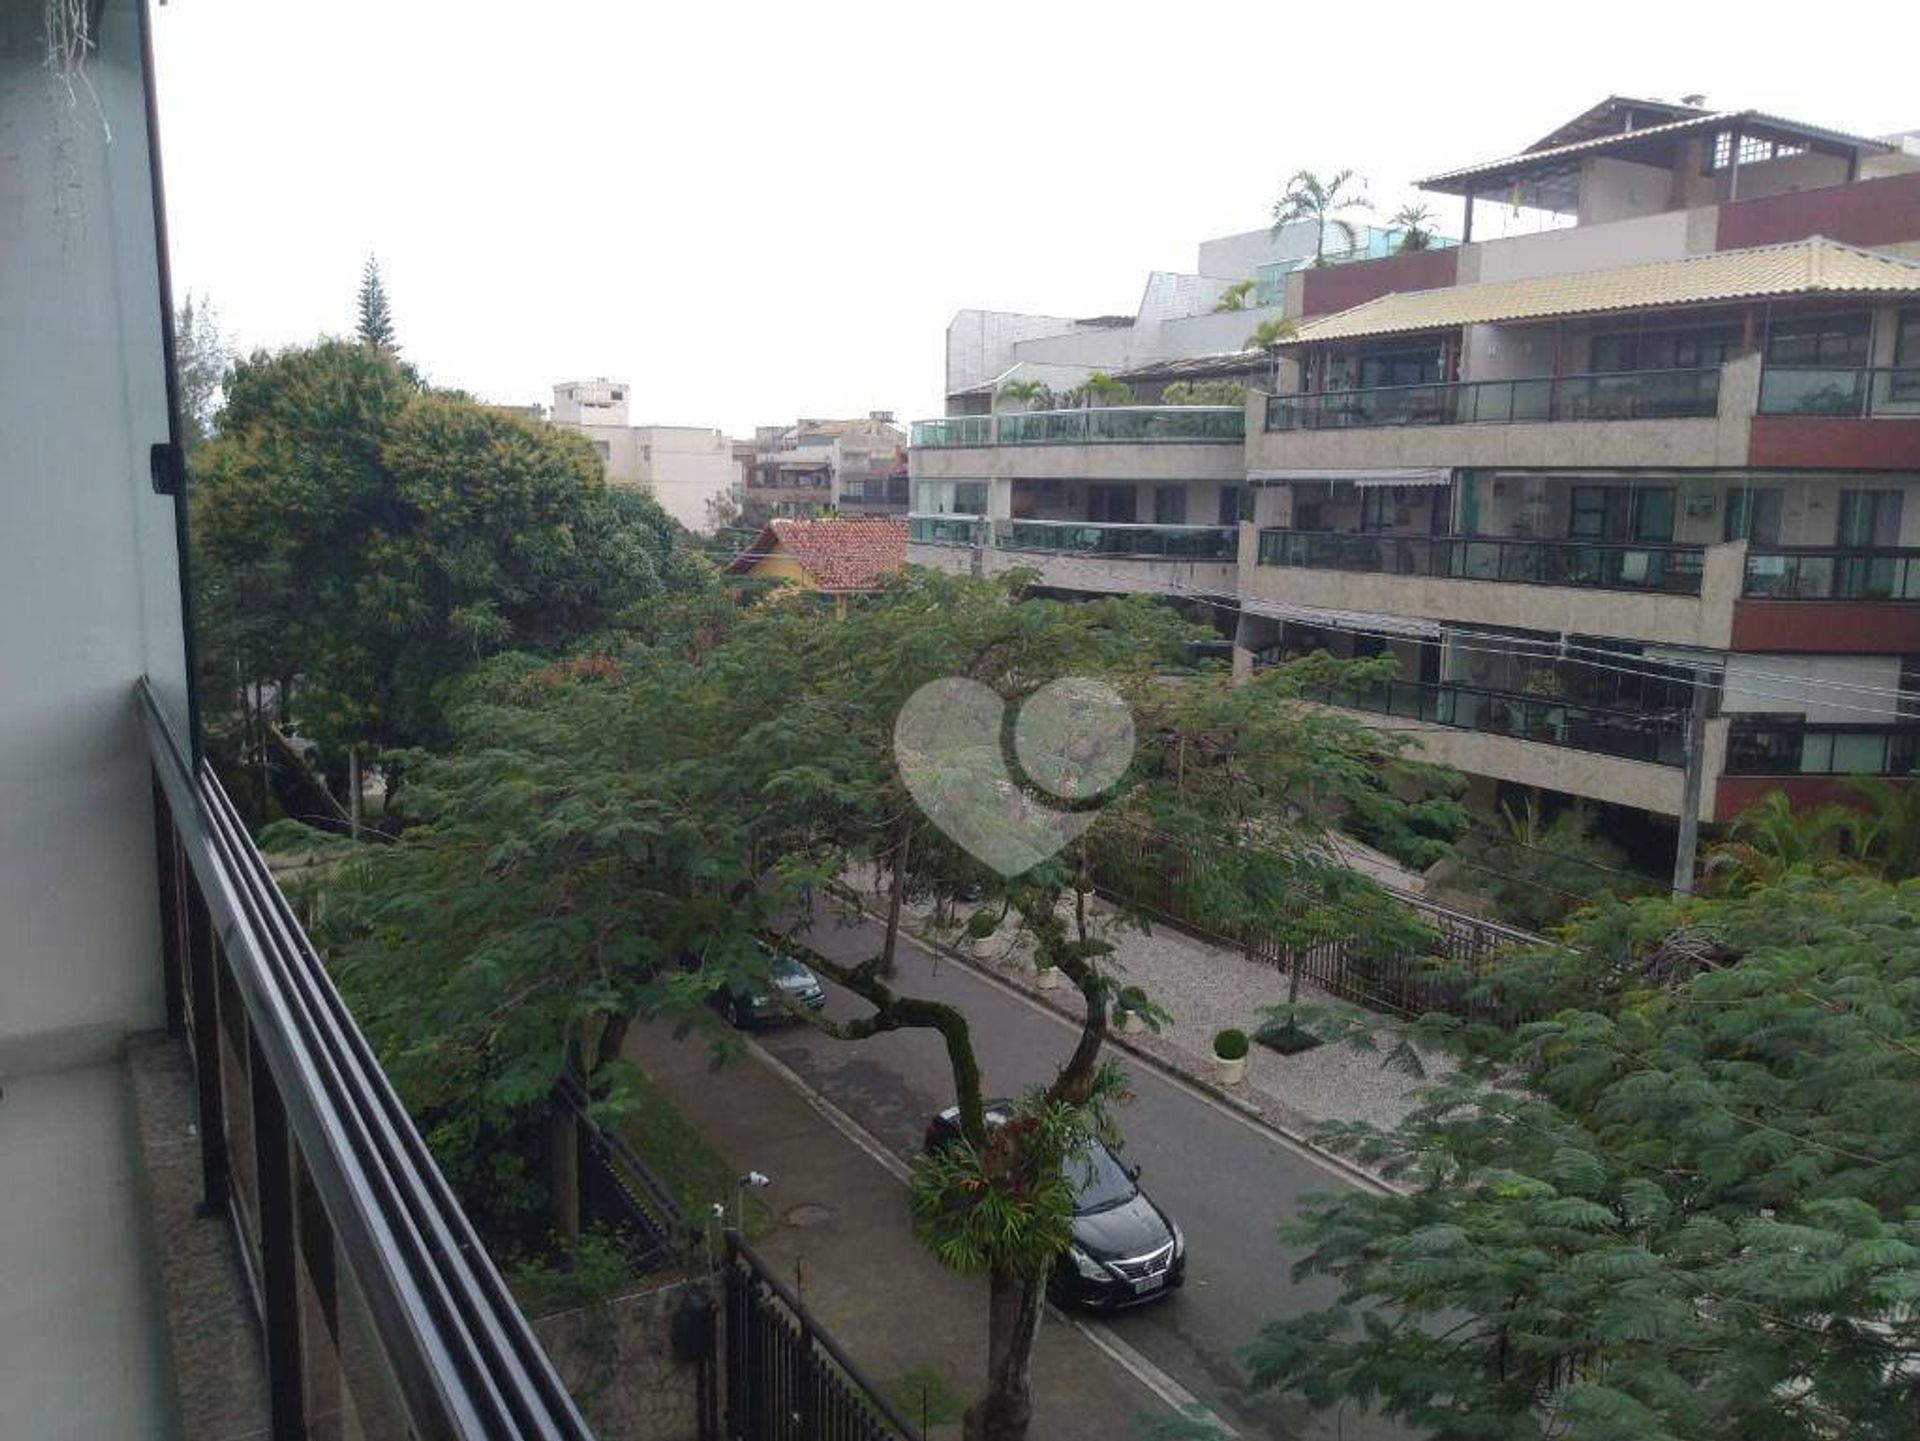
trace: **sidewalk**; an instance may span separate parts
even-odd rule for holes
[[[756,1054],[715,1069],[707,1040],[697,1033],[676,1042],[670,1024],[641,1025],[631,1031],[626,1052],[739,1173],[759,1169],[773,1180],[757,1197],[775,1217],[775,1229],[755,1242],[761,1256],[801,1293],[804,1303],[878,1386],[913,1370],[939,1372],[960,1401],[971,1401],[985,1381],[986,1291],[984,1280],[957,1275],[938,1264],[911,1235],[905,1185],[882,1162],[845,1134]],[[1143,1418],[1165,1418],[1166,1406],[1077,1331],[1050,1315],[1042,1323],[1033,1364],[1035,1436],[1060,1441],[1124,1441],[1147,1434]],[[940,1441],[960,1435],[958,1423],[931,1430]]]
[[[1244,1081],[1229,1090],[1216,1085],[1211,1038],[1222,1028],[1256,1031],[1267,1008],[1287,1001],[1288,976],[1276,967],[1251,961],[1236,948],[1209,943],[1162,923],[1147,932],[1117,924],[1112,906],[1096,899],[1090,906],[1095,932],[1115,947],[1106,963],[1127,984],[1139,987],[1170,1016],[1158,1033],[1113,1034],[1111,1041],[1161,1063],[1225,1100],[1283,1130],[1305,1136],[1327,1121],[1363,1121],[1387,1128],[1413,1109],[1417,1092],[1428,1081],[1385,1066],[1386,1033],[1375,1033],[1380,1050],[1369,1052],[1342,1045],[1325,1045],[1288,1057],[1254,1044]],[[909,907],[907,925],[923,942],[938,944],[1072,1018],[1081,1015],[1081,998],[1069,988],[1042,991],[1025,934],[997,936],[979,948],[932,937],[929,906]],[[875,895],[865,874],[848,877],[876,913],[884,912],[884,897]],[[1452,1068],[1449,1056],[1423,1051],[1423,1062],[1431,1077]],[[1303,979],[1298,994],[1302,1004],[1331,1000],[1329,993]]]

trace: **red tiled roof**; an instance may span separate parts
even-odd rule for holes
[[[868,518],[772,519],[749,549],[729,564],[728,573],[749,573],[757,561],[778,550],[788,553],[824,591],[855,591],[875,589],[888,576],[905,567],[907,546],[907,524],[903,517],[876,517]]]

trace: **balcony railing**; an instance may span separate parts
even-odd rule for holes
[[[910,443],[919,448],[965,447],[1010,445],[1117,443],[1229,443],[1244,440],[1245,415],[1239,407],[1174,406],[1130,406],[959,417],[913,422]]]
[[[1762,371],[1758,413],[1773,416],[1920,418],[1920,367],[1888,368],[1768,367]]]
[[[1888,548],[1773,547],[1748,550],[1744,594],[1751,598],[1809,600],[1879,601],[1920,599],[1920,549]]]
[[[1055,553],[1094,554],[1113,557],[1219,561],[1234,561],[1237,551],[1237,529],[1233,527],[1082,522],[1076,521],[1014,520],[1002,545],[1006,549]]]
[[[1685,716],[1608,709],[1466,685],[1395,680],[1360,689],[1314,690],[1308,697],[1333,705],[1406,718],[1452,728],[1497,735],[1661,765],[1678,766],[1684,762]]]
[[[986,524],[984,518],[976,516],[945,514],[909,514],[909,541],[927,544],[974,545],[982,542]]]
[[[1544,540],[1529,538],[1441,536],[1434,537],[1314,532],[1269,527],[1259,533],[1259,564],[1352,572],[1694,595],[1700,592],[1705,561],[1705,546],[1692,545]]]
[[[1711,417],[1717,413],[1721,371],[1716,367],[1379,387],[1269,397],[1266,424],[1268,431],[1466,424],[1508,424],[1556,421],[1590,421]]]
[[[193,1061],[205,1207],[232,1219],[260,1309],[274,1436],[335,1435],[344,1414],[357,1419],[353,1434],[453,1438],[587,1438],[591,1435],[366,1043],[210,766],[190,758],[144,687],[137,700],[153,773],[162,949],[170,1026],[183,1035]]]
[[[1879,725],[1829,724],[1738,718],[1730,726],[1725,770],[1730,775],[1872,775],[1911,776],[1920,764],[1920,722]]]

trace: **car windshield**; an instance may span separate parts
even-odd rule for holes
[[[792,984],[809,982],[814,979],[810,970],[798,960],[783,953],[775,953],[769,960],[769,974],[776,983]]]
[[[1095,1141],[1084,1156],[1068,1158],[1063,1167],[1064,1175],[1076,1188],[1076,1211],[1083,1214],[1110,1208],[1131,1199],[1136,1193],[1136,1187],[1117,1159],[1103,1143]]]

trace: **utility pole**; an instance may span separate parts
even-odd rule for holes
[[[1709,697],[1706,670],[1696,668],[1693,673],[1692,697],[1684,738],[1684,782],[1672,888],[1674,896],[1685,896],[1693,893],[1698,835],[1698,815],[1703,787],[1706,727]]]

